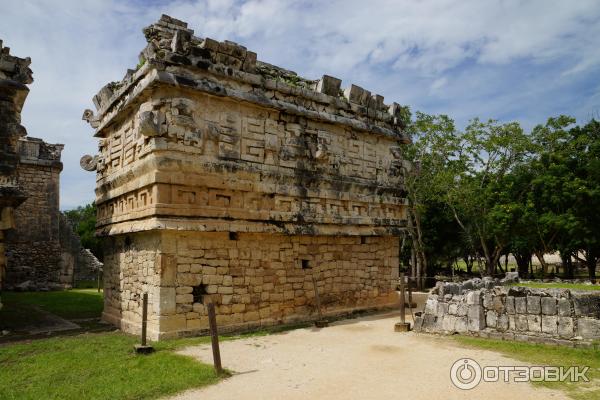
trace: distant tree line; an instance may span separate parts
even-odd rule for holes
[[[430,276],[460,259],[471,273],[475,261],[482,264],[480,274],[491,276],[505,272],[499,260],[504,255],[513,254],[521,276],[528,275],[531,256],[539,258],[542,274],[548,270],[542,255],[559,251],[567,278],[572,278],[574,273],[572,257],[586,267],[589,279],[595,282],[597,261],[600,257],[600,122],[592,120],[584,126],[577,126],[573,118],[565,116],[550,119],[527,134],[517,122],[503,123],[491,120],[485,122],[475,119],[463,130],[459,130],[448,116],[416,113],[409,129],[413,142],[405,148],[404,155],[413,165],[405,169],[405,182],[408,200],[408,233],[403,242],[401,259],[410,267],[412,276]]]

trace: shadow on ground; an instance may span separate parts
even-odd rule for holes
[[[3,307],[0,311],[0,343],[60,336],[66,336],[88,332],[97,332],[113,330],[111,326],[100,321],[103,299],[102,293],[92,289],[74,289],[74,290],[50,292],[2,292]]]

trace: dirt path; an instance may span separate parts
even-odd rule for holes
[[[484,365],[523,365],[493,352],[459,347],[450,338],[439,338],[411,333],[394,333],[393,326],[398,319],[389,315],[338,322],[329,328],[321,329],[309,328],[296,330],[281,334],[224,342],[221,351],[224,367],[235,372],[234,376],[214,386],[182,393],[172,398],[180,400],[209,399],[339,399],[455,399],[566,399],[563,393],[533,386],[527,383],[481,383],[474,389],[466,391],[455,388],[450,381],[450,367],[458,358],[469,357]],[[212,357],[209,345],[184,349],[182,353],[212,363]]]

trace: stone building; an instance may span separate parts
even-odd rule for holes
[[[62,265],[60,235],[59,186],[60,176],[63,166],[60,160],[63,144],[49,144],[40,139],[25,136],[18,143],[19,164],[17,171],[20,185],[27,198],[15,211],[16,228],[7,234],[7,252],[8,266],[5,284],[11,288],[29,282],[26,286],[30,288],[72,284],[73,264]]]
[[[105,319],[129,332],[137,332],[141,324],[141,299],[144,292],[149,293],[149,337],[158,338],[204,333],[208,326],[205,304],[216,303],[218,324],[227,331],[308,320],[316,317],[315,281],[325,316],[393,305],[398,299],[392,283],[398,272],[399,237],[405,226],[406,205],[402,174],[408,166],[401,158],[401,145],[410,141],[403,131],[407,110],[397,104],[385,105],[382,97],[354,85],[342,90],[340,80],[326,75],[314,82],[285,69],[258,61],[255,53],[233,42],[197,38],[185,23],[164,15],[159,21],[143,30],[148,43],[142,52],[138,69],[128,71],[123,80],[105,85],[93,99],[98,114],[86,109],[83,117],[96,129],[100,154],[81,158],[82,168],[97,172],[96,202],[98,209],[97,234],[105,238],[104,273]]]
[[[5,236],[7,231],[15,227],[14,209],[25,200],[26,196],[18,179],[17,168],[19,163],[18,146],[19,139],[26,135],[26,130],[21,124],[21,111],[29,90],[26,85],[33,81],[32,72],[29,66],[32,61],[28,58],[24,59],[10,55],[10,48],[4,47],[0,39],[0,289],[3,288],[6,271],[5,242]]]
[[[82,249],[79,239],[59,210],[59,184],[62,167],[61,158],[62,144],[49,144],[40,139],[29,137],[21,122],[21,110],[29,90],[26,85],[33,81],[29,66],[32,60],[10,56],[8,48],[2,47],[0,42],[0,239],[0,289],[17,289],[27,290],[61,288],[71,286],[76,274],[82,278],[91,276],[89,269],[98,267],[95,259]]]

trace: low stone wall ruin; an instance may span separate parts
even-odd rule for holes
[[[423,312],[416,314],[414,329],[419,332],[450,334],[458,333],[499,339],[540,342],[571,345],[584,344],[600,338],[600,293],[565,289],[534,289],[526,287],[508,286],[498,286],[498,281],[474,279],[463,283],[440,283],[429,296]]]

